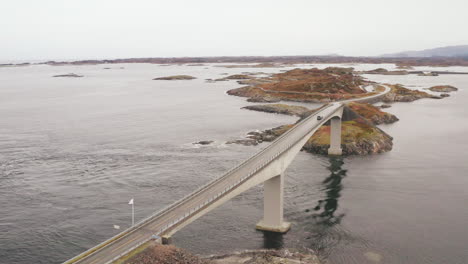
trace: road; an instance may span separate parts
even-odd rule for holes
[[[324,123],[343,107],[343,103],[373,99],[389,92],[390,88],[386,86],[386,90],[379,94],[368,97],[327,104],[279,137],[265,148],[250,158],[229,171],[227,173],[203,186],[187,196],[164,209],[139,222],[135,226],[128,229],[116,236],[85,252],[65,262],[65,263],[94,264],[98,264],[109,263],[149,240],[153,234],[162,234],[179,224],[187,220],[196,213],[215,201],[253,176],[259,171],[287,150],[306,135],[313,129],[320,126]],[[323,120],[317,120],[318,115],[322,116]]]

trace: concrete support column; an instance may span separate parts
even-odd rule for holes
[[[290,229],[291,224],[283,221],[283,198],[284,178],[284,174],[281,174],[270,179],[264,182],[264,215],[263,219],[256,225],[256,229],[265,231],[285,233]]]
[[[330,126],[330,147],[328,150],[328,154],[331,155],[342,155],[341,142],[341,119],[338,117],[333,117],[330,121],[331,125]]]
[[[163,235],[161,238],[161,243],[164,245],[168,245],[172,244],[172,237],[169,235]]]

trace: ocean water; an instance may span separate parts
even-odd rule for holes
[[[293,68],[223,68],[213,64],[202,66],[162,66],[150,64],[115,64],[84,66],[39,66],[0,68],[0,227],[0,263],[11,264],[42,263],[60,263],[119,232],[112,225],[119,225],[123,229],[131,225],[131,208],[127,201],[135,199],[136,221],[186,195],[197,187],[218,176],[264,147],[267,143],[249,147],[223,144],[228,140],[240,138],[250,131],[265,129],[296,121],[294,117],[248,111],[239,108],[250,104],[243,98],[228,96],[225,91],[240,86],[234,81],[208,83],[203,79],[244,72],[277,72]],[[389,83],[401,83],[413,89],[421,89],[440,84],[451,84],[460,89],[443,100],[424,99],[411,103],[394,103],[387,111],[399,116],[400,122],[380,127],[395,138],[392,152],[377,155],[334,159],[301,152],[287,171],[285,195],[285,218],[293,224],[291,231],[282,236],[255,231],[255,225],[262,217],[262,186],[254,187],[201,218],[176,234],[174,240],[176,245],[202,255],[231,252],[236,250],[283,247],[307,247],[315,250],[326,263],[468,263],[468,211],[464,203],[468,200],[468,141],[466,136],[468,132],[468,75],[443,75],[435,77],[367,75],[370,80]],[[153,81],[152,78],[174,74],[188,74],[198,78],[190,81]],[[395,65],[350,65],[359,69],[387,68],[393,69]],[[84,78],[51,78],[54,74],[72,73],[83,74]],[[191,143],[202,140],[215,140],[212,145],[199,147]],[[468,71],[462,67],[442,68],[442,70]]]

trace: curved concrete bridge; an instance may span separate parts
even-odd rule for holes
[[[163,243],[169,243],[173,234],[200,217],[241,193],[259,184],[264,184],[264,216],[256,226],[256,229],[277,232],[287,232],[291,225],[283,219],[283,197],[284,173],[294,158],[317,129],[329,120],[331,121],[331,131],[329,155],[341,155],[341,119],[345,103],[353,101],[367,101],[377,99],[390,91],[390,88],[386,86],[383,93],[363,98],[332,103],[324,105],[317,111],[297,124],[258,153],[229,171],[222,176],[208,183],[187,196],[164,209],[152,215],[114,237],[65,262],[66,263],[95,264],[110,263],[151,239],[152,235],[158,235],[162,237]],[[318,120],[318,115],[323,118]]]

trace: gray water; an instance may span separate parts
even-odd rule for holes
[[[15,68],[0,68],[0,231],[0,263],[16,264],[37,263],[60,263],[119,232],[112,225],[120,225],[123,230],[131,224],[131,208],[127,201],[135,199],[136,221],[178,199],[252,155],[266,145],[251,147],[223,144],[228,140],[242,137],[249,131],[268,128],[296,121],[292,117],[241,110],[247,103],[245,99],[226,95],[225,91],[240,86],[233,82],[206,83],[204,79],[248,71],[278,72],[285,69],[228,69],[212,66],[162,66],[147,64],[124,64],[107,66],[35,66]],[[262,216],[262,186],[255,187],[201,218],[176,234],[174,238],[176,245],[202,255],[268,247],[305,247],[315,249],[326,263],[374,263],[379,257],[381,263],[467,263],[468,212],[466,208],[468,180],[467,147],[468,119],[466,107],[467,103],[468,76],[451,75],[434,77],[370,75],[371,80],[405,84],[416,90],[439,84],[451,84],[461,89],[444,100],[423,99],[412,103],[396,103],[387,111],[395,114],[401,119],[397,123],[380,127],[394,137],[394,150],[380,155],[334,159],[301,152],[287,171],[285,198],[285,218],[293,224],[292,230],[282,237],[256,231],[254,225]],[[189,81],[151,81],[153,77],[187,73],[199,79]],[[84,78],[54,78],[50,76],[71,72],[83,74]],[[200,140],[216,140],[212,146],[197,147],[191,143]],[[352,65],[360,69],[383,67],[391,69],[394,65]],[[468,70],[453,67],[444,69]]]

